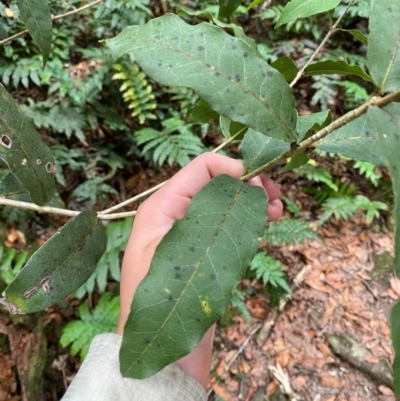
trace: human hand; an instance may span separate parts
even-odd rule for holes
[[[129,313],[133,295],[138,285],[148,271],[157,245],[172,226],[175,220],[181,219],[185,214],[190,202],[194,195],[214,177],[220,174],[227,174],[233,177],[238,178],[245,174],[242,162],[224,156],[212,153],[205,153],[195,159],[181,170],[173,177],[159,190],[146,200],[138,209],[131,234],[126,249],[122,266],[121,283],[121,310],[117,333],[121,334]],[[188,355],[177,362],[180,366],[186,370],[206,388],[208,382],[214,332],[214,326],[209,330],[195,349]],[[280,188],[270,179],[263,175],[250,180],[249,184],[263,187],[269,197],[268,216],[269,221],[280,219],[282,212],[282,203],[278,198],[280,194]]]

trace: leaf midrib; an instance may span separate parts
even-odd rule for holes
[[[152,345],[162,331],[177,308],[179,303],[186,292],[187,288],[191,285],[194,278],[218,236],[219,233],[222,229],[230,213],[239,197],[244,185],[244,181],[240,181],[240,186],[236,192],[234,197],[230,204],[228,209],[225,213],[210,242],[203,255],[199,259],[195,268],[191,276],[187,282],[185,286],[181,292],[170,312],[160,327],[158,331],[154,334],[153,338],[138,357],[135,361],[124,374],[128,375],[131,369],[141,360],[143,356]]]

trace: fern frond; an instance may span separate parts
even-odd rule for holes
[[[87,303],[83,303],[79,307],[80,320],[76,320],[68,323],[64,326],[60,340],[61,347],[65,347],[71,344],[70,354],[73,356],[80,352],[81,360],[86,357],[90,344],[95,336],[99,334],[111,332],[115,331],[119,315],[120,296],[112,298],[112,293],[105,293],[100,299],[92,314],[90,312]]]
[[[311,181],[325,184],[334,191],[337,192],[339,187],[334,183],[331,175],[326,168],[321,166],[317,166],[307,163],[296,170],[298,174],[304,176]]]
[[[304,243],[307,238],[319,240],[319,236],[313,231],[309,224],[301,220],[297,219],[285,219],[269,224],[264,234],[264,239],[266,239],[270,245],[274,245],[279,244],[284,245],[300,243]]]
[[[113,64],[113,68],[117,71],[112,77],[113,80],[121,80],[120,91],[124,100],[128,107],[128,109],[132,110],[131,115],[138,118],[140,124],[144,124],[147,119],[155,119],[157,118],[155,114],[150,111],[153,110],[158,106],[155,100],[155,96],[152,92],[152,88],[148,82],[145,74],[140,70],[138,65],[136,64],[129,65],[124,62]]]
[[[191,156],[196,156],[202,153],[205,149],[199,137],[193,134],[181,120],[176,118],[171,118],[163,121],[164,130],[160,131],[150,128],[143,128],[135,133],[135,137],[137,145],[144,145],[142,155],[146,154],[152,159],[154,163],[160,166],[166,161],[171,166],[175,161],[182,166],[186,164],[190,161]]]
[[[360,174],[365,176],[375,187],[378,186],[378,180],[383,177],[382,176],[378,171],[377,173],[377,167],[373,164],[368,162],[360,161],[356,161],[354,165],[354,168],[358,169]]]

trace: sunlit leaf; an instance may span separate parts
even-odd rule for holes
[[[190,87],[197,91],[201,98],[217,112],[235,121],[240,122],[267,135],[290,141],[296,140],[296,131],[297,115],[291,90],[280,74],[263,60],[242,40],[231,36],[218,27],[205,22],[192,27],[175,15],[167,14],[162,17],[151,20],[144,26],[127,28],[114,38],[106,41],[116,57],[128,53],[134,55],[136,61],[147,74],[155,80],[166,85],[174,85]]]
[[[0,158],[6,162],[11,171],[23,186],[29,193],[32,200],[39,205],[44,205],[53,197],[55,190],[54,180],[55,168],[53,157],[48,147],[44,144],[36,130],[32,119],[24,114],[18,105],[0,83]]]
[[[333,9],[339,4],[341,0],[292,0],[287,3],[276,24],[276,28],[284,24],[294,21],[299,18],[304,18]]]
[[[77,289],[82,283],[88,279],[93,272],[99,259],[105,251],[107,239],[103,225],[97,218],[97,214],[92,210],[86,210],[72,219],[64,226],[40,248],[32,256],[14,280],[6,289],[2,295],[5,296],[0,301],[11,313],[29,313],[42,310],[58,302]]]
[[[382,92],[394,91],[400,89],[400,2],[391,0],[372,0],[372,6],[369,24],[370,32],[367,58],[369,71],[376,84]]]
[[[149,272],[136,291],[128,320],[125,327],[123,340],[120,352],[120,363],[121,373],[125,376],[136,378],[145,378],[154,374],[165,366],[189,353],[198,343],[209,327],[222,316],[230,301],[232,292],[244,273],[248,264],[258,249],[259,239],[265,228],[267,202],[263,190],[225,175],[220,175],[215,178],[194,197],[185,216],[176,222],[157,247]]]
[[[378,142],[381,150],[387,160],[395,199],[394,209],[395,229],[395,270],[398,277],[400,277],[400,159],[399,155],[400,143],[400,104],[393,103],[383,109],[374,106],[369,108],[368,112],[368,116],[378,133]]]
[[[43,57],[43,65],[46,65],[51,50],[52,34],[52,23],[49,5],[47,0],[17,0],[17,2],[20,12],[21,19],[25,24],[33,40],[40,50]]]

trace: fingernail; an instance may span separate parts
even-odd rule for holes
[[[282,210],[283,209],[283,205],[281,201],[279,199],[275,199],[275,200],[270,202],[270,205],[276,207],[280,207],[278,208]]]

